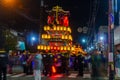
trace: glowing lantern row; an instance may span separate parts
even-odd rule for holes
[[[72,40],[72,36],[70,35],[62,35],[61,39],[65,39],[73,41]],[[52,37],[50,35],[46,34],[42,34],[42,39],[50,39]]]
[[[58,47],[54,46],[50,46],[41,45],[37,46],[37,49],[40,50],[63,50],[68,51],[66,50],[71,51],[69,50],[77,52],[75,51],[80,52],[82,52],[80,53],[87,54],[80,48],[71,47],[65,46]]]
[[[46,31],[50,30],[50,26],[44,26],[44,31]]]
[[[62,31],[67,31],[71,33],[71,28],[69,27],[57,26],[58,27],[54,26],[53,25],[53,30]]]
[[[46,34],[42,34],[42,38],[45,39],[50,39],[51,37],[51,36]]]
[[[62,39],[65,39],[72,40],[72,36],[70,35],[62,35]]]
[[[53,30],[58,31],[67,31],[71,33],[71,28],[69,27],[57,26],[58,27],[54,26],[53,25]],[[49,31],[50,30],[50,26],[44,26],[44,31]]]
[[[71,50],[75,50],[75,48],[74,47],[62,46],[61,47],[51,46],[39,45],[37,48],[37,49],[42,50],[66,50],[70,51]]]

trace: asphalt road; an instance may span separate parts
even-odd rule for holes
[[[50,77],[46,76],[48,77],[44,76],[42,76],[42,80],[97,80],[99,79],[96,79],[90,78],[89,74],[85,75],[87,76],[83,78],[77,75],[79,74],[75,73],[71,73],[71,74],[67,76],[62,74],[57,74]],[[8,75],[8,79],[6,80],[34,80],[34,76],[32,75],[26,75],[22,73],[18,74],[14,74],[10,75],[8,73],[7,77]],[[108,78],[106,77],[101,77],[99,80],[108,80]]]

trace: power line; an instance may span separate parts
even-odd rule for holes
[[[95,0],[93,3],[94,6],[93,7],[92,19],[90,20],[91,22],[89,26],[90,26],[89,30],[90,28],[88,35],[88,40],[87,38],[88,42],[88,45],[90,45],[90,43],[94,35],[95,31],[95,23],[96,17],[98,10],[100,1]]]

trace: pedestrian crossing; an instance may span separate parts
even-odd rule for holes
[[[72,73],[67,77],[72,78],[76,78],[78,74],[74,73]]]
[[[11,76],[11,77],[15,78],[13,77],[18,77],[23,76],[26,74],[22,73],[20,74],[19,74]]]
[[[67,76],[63,74],[55,74],[50,77],[59,78],[66,77],[71,78],[75,78],[79,77],[78,74],[79,73],[72,73]],[[18,73],[20,74],[7,74],[7,77],[15,78],[24,77],[34,77],[34,75],[27,75],[23,73]],[[87,73],[87,78],[89,78],[91,77],[88,77],[89,73],[88,75]],[[45,77],[43,74],[42,77]],[[84,76],[84,78],[85,78],[85,77]]]
[[[51,78],[67,78],[67,79],[80,79],[80,76],[78,76],[78,73],[70,73],[68,76],[63,74],[55,74],[50,77],[47,77],[50,78],[50,80],[53,80]],[[10,78],[10,79],[12,79],[12,80],[16,78],[17,80],[19,78],[21,79],[22,76],[22,80],[24,77],[25,79],[32,79],[34,77],[34,75],[27,75],[23,73],[16,74],[16,73],[15,74],[7,74],[8,79]],[[83,76],[82,79],[91,79],[91,77],[90,74],[87,73],[83,74]],[[100,80],[108,80],[108,77],[99,77]],[[45,76],[44,75],[42,75],[42,78],[45,78]],[[120,78],[115,80],[120,80]],[[11,77],[11,78],[10,77]]]

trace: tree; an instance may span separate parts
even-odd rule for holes
[[[4,47],[5,41],[5,37],[3,36],[3,32],[0,28],[0,48],[4,48],[5,46]]]
[[[5,37],[5,41],[4,45],[7,50],[15,50],[17,45],[17,36],[16,36],[9,31],[11,30],[5,30],[3,33],[4,39]]]

